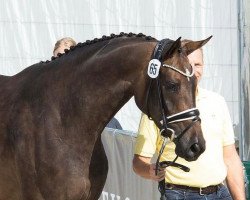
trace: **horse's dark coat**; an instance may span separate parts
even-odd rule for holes
[[[145,96],[149,80],[146,74],[147,66],[156,43],[154,39],[132,34],[118,37],[114,35],[110,38],[96,39],[79,45],[60,57],[48,62],[36,64],[11,77],[0,76],[0,200],[88,200],[96,200],[100,195],[106,179],[108,167],[107,160],[101,141],[101,133],[107,123],[122,106],[134,95],[138,106],[143,112],[147,112],[145,101]],[[181,90],[178,94],[172,94],[176,97],[165,98],[170,112],[175,113],[194,106],[194,100],[195,80],[189,83],[185,80]],[[166,62],[180,67],[189,65],[185,52],[179,53],[176,49]],[[201,134],[200,128],[197,124],[181,143],[185,149],[194,138],[204,145],[204,141]],[[152,117],[155,121],[159,120],[157,99],[154,91],[149,104]],[[176,77],[180,84],[185,77],[163,68],[162,75],[163,88],[167,79]],[[199,48],[204,43],[197,43],[192,50]],[[197,152],[197,157],[202,153]]]

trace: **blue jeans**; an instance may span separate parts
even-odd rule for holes
[[[207,195],[203,195],[203,196],[196,192],[190,191],[192,190],[186,190],[178,189],[180,190],[172,189],[166,189],[165,194],[166,199],[169,200],[232,200],[232,198],[227,188],[228,187],[223,186],[219,188],[217,192]]]

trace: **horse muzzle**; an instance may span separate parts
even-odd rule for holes
[[[178,141],[175,142],[176,146],[176,147],[175,151],[177,155],[183,158],[188,161],[192,161],[197,160],[200,155],[205,151],[206,147],[205,141],[202,135],[202,132],[199,132],[201,133],[197,136],[193,137],[191,136],[188,140],[185,136]]]

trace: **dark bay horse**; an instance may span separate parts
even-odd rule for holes
[[[157,43],[156,39],[140,34],[123,34],[113,35],[79,44],[58,58],[30,66],[21,72],[11,77],[0,77],[0,200],[97,200],[101,193],[106,179],[108,168],[107,159],[101,141],[101,134],[105,126],[120,108],[133,96],[138,107],[145,113],[150,115],[159,127],[161,119],[156,84],[152,84],[150,95],[147,96],[150,79],[147,73],[147,67]],[[188,78],[170,68],[160,67],[160,81],[166,114],[171,115],[195,107],[195,90],[197,82],[194,76]],[[187,57],[188,54],[205,44],[208,40],[193,42],[182,45],[180,39],[171,42],[162,50],[162,59],[166,65],[175,66],[179,71],[191,70]],[[176,143],[179,155],[189,160],[195,160],[206,149],[199,122],[197,123]],[[183,121],[178,123],[176,129],[185,127],[189,122]]]

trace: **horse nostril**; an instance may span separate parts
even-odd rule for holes
[[[200,152],[200,148],[198,144],[197,143],[193,144],[190,148],[190,149],[193,153],[197,153]]]

